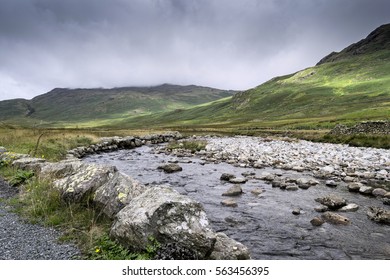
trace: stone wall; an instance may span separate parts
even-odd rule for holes
[[[70,157],[82,158],[88,155],[98,153],[105,152],[109,152],[121,149],[132,149],[147,144],[155,144],[173,141],[174,140],[178,140],[182,138],[182,135],[178,132],[169,132],[161,134],[154,134],[142,136],[112,137],[101,138],[101,142],[85,147],[79,147],[67,152]]]
[[[335,126],[330,132],[330,134],[337,135],[342,135],[363,134],[380,134],[389,135],[390,133],[390,121],[366,121],[368,122],[363,122],[359,123],[352,127],[348,127],[340,124]]]

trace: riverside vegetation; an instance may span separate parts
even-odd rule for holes
[[[12,186],[20,190],[15,197],[3,201],[12,207],[14,211],[29,222],[43,225],[60,229],[63,233],[60,241],[71,241],[77,243],[85,259],[152,259],[160,246],[151,236],[145,252],[137,253],[131,252],[108,237],[111,222],[87,199],[81,203],[67,203],[61,197],[60,191],[54,188],[47,182],[38,179],[32,171],[18,169],[10,165],[10,161],[0,159],[0,176],[5,178]],[[97,139],[96,135],[90,134],[83,134],[73,131],[46,131],[16,130],[6,131],[2,130],[0,137],[0,146],[4,146],[17,153],[25,153],[38,156],[53,161],[57,161],[64,158],[68,150],[80,146],[94,143]],[[37,145],[38,137],[43,136]]]

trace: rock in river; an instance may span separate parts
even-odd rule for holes
[[[344,212],[356,212],[359,208],[360,207],[356,204],[352,203],[347,205],[339,209],[339,211]]]
[[[164,172],[168,173],[172,173],[182,171],[182,167],[175,163],[169,163],[171,164],[162,165],[157,168],[160,169],[164,170]]]
[[[238,206],[237,202],[233,199],[225,199],[227,200],[224,200],[220,203],[224,206],[231,207],[236,207]]]
[[[328,209],[334,210],[338,209],[346,205],[347,205],[347,201],[343,198],[339,197],[335,195],[330,195],[324,197],[315,199],[315,201],[320,203],[328,207],[330,208]]]
[[[226,192],[221,195],[224,196],[236,196],[241,195],[243,191],[242,190],[241,186],[239,185],[235,185],[231,187],[226,191]]]
[[[321,218],[327,222],[332,224],[339,225],[346,225],[350,224],[350,223],[349,219],[341,215],[335,213],[329,212],[325,212],[325,213],[321,215]]]
[[[370,219],[376,222],[390,225],[390,211],[382,208],[376,207],[370,207],[367,213],[369,219]]]

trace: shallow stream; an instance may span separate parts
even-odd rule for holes
[[[250,250],[253,259],[390,259],[390,226],[378,224],[368,219],[366,214],[367,208],[371,206],[386,207],[376,198],[348,192],[346,188],[329,188],[320,180],[320,184],[312,187],[307,190],[289,191],[274,188],[266,181],[251,179],[242,186],[244,193],[234,198],[239,205],[234,208],[222,206],[221,201],[227,199],[222,194],[230,188],[233,184],[219,180],[222,173],[230,173],[242,178],[242,172],[253,172],[259,175],[265,171],[275,172],[286,176],[300,178],[304,177],[313,178],[309,173],[300,173],[293,171],[278,170],[270,168],[263,169],[241,168],[225,163],[208,163],[196,157],[177,157],[160,153],[155,153],[155,146],[145,146],[132,150],[124,150],[103,154],[98,154],[86,157],[84,161],[102,164],[115,165],[120,171],[129,175],[146,185],[159,184],[168,184],[178,191],[202,203],[214,229],[219,232],[224,232],[230,237],[246,245]],[[361,206],[357,212],[339,213],[351,220],[351,225],[334,225],[326,223],[319,227],[312,226],[309,220],[321,214],[314,211],[315,207],[320,205],[315,199],[333,193]],[[184,171],[168,174],[156,168],[161,164],[177,161]],[[250,190],[260,188],[265,191],[259,195],[253,195]],[[301,215],[292,215],[292,209],[301,208]]]

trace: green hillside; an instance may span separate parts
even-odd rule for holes
[[[94,126],[104,124],[109,124],[115,120],[119,120],[130,117],[185,108],[233,95],[235,91],[229,91],[197,86],[182,86],[165,84],[160,86],[150,87],[131,87],[108,89],[55,89],[45,94],[36,97],[31,100],[20,99],[0,101],[0,121],[8,123],[31,125],[52,126],[70,126],[75,125]]]
[[[234,96],[185,110],[180,110],[141,118],[129,119],[117,126],[137,127],[141,125],[208,127],[263,127],[286,128],[327,128],[332,127],[337,123],[352,123],[364,120],[390,119],[390,24],[379,27],[365,39],[348,47],[339,53],[332,53],[320,61],[317,65],[290,75],[275,78],[255,88],[235,94]]]

